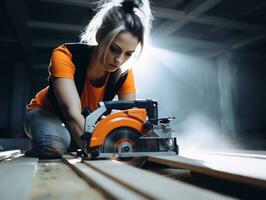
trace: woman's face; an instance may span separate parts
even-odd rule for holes
[[[105,70],[109,72],[113,72],[126,62],[131,56],[135,51],[139,42],[138,38],[134,36],[129,32],[120,32],[115,38],[111,44],[109,50],[108,48],[104,66]]]

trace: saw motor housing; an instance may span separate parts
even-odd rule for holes
[[[172,136],[172,129],[170,125],[170,122],[173,117],[158,118],[158,105],[157,101],[149,99],[144,100],[124,101],[114,101],[100,102],[98,108],[93,112],[86,110],[82,113],[85,119],[84,133],[81,137],[83,143],[82,156],[90,158],[105,157],[128,157],[140,156],[159,155],[178,154],[178,146],[176,142],[176,138]],[[124,131],[136,134],[137,139],[134,142],[125,136],[119,140],[118,139],[110,150],[106,151],[105,144],[108,137],[113,133],[127,135],[122,133]],[[138,148],[135,142],[143,144],[143,148]],[[110,113],[113,111],[111,110],[119,110],[116,112]],[[107,152],[110,153],[105,156]]]

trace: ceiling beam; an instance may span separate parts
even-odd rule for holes
[[[186,51],[186,53],[189,53],[191,49],[193,55],[202,56],[209,58],[213,58],[218,56],[229,50],[234,50],[242,48],[246,46],[254,43],[266,38],[266,35],[261,34],[256,36],[252,36],[245,34],[237,38],[233,38],[223,43],[216,42],[189,38],[172,36],[174,37],[162,37],[159,35],[153,34],[152,37],[153,45],[160,48],[169,48],[173,50],[180,51]],[[74,29],[69,28],[77,25],[64,24],[50,23],[45,23],[45,26],[40,26],[44,23],[35,21],[34,23],[39,24],[38,28],[49,29],[54,30],[65,31],[64,27],[69,31],[73,30],[74,32],[80,29],[80,27],[72,28]],[[32,42],[33,47],[50,48],[54,48],[64,43],[66,41],[50,40],[39,39]],[[13,38],[5,37],[0,37],[0,43],[7,43],[18,44],[18,40]],[[193,49],[198,49],[198,51],[196,50],[193,51]]]
[[[243,48],[244,46],[244,42],[232,44],[231,45],[227,45],[220,43],[192,39],[179,37],[170,37],[168,41],[161,41],[160,39],[160,43],[156,42],[153,43],[154,46],[160,48],[164,48],[197,56],[208,58],[214,58],[230,50],[235,50],[236,46],[240,46],[241,43]],[[63,43],[64,42],[60,42],[53,40],[38,40],[33,42],[33,46],[36,47],[54,48],[59,45]],[[37,66],[33,66],[34,69],[40,69],[47,68],[47,64],[49,63],[49,56],[47,55],[42,61],[38,58],[41,64]],[[252,56],[253,57],[257,57],[261,59],[262,59],[264,55],[255,56],[255,54],[251,52],[247,53],[240,54],[240,55],[246,57]],[[246,45],[250,44],[249,41],[253,41],[263,38],[258,36],[258,37],[251,38],[246,40]],[[10,53],[6,54],[0,54],[0,57],[4,57],[9,56],[10,58]],[[197,51],[189,51],[195,48],[199,50]],[[186,46],[187,49],[181,48],[182,46]],[[15,40],[10,40],[10,42],[15,42]],[[156,41],[156,38],[153,38],[154,41]]]
[[[175,47],[178,49],[179,46],[184,46],[189,49],[197,48],[201,48],[216,49],[214,50],[227,48],[229,47],[225,44],[220,43],[211,41],[200,40],[196,39],[180,37],[169,37],[164,39],[162,38],[158,39],[156,36],[152,36],[153,45],[157,46],[158,47],[165,47],[169,46]],[[33,42],[33,46],[36,47],[53,48],[64,43],[64,41],[39,39],[34,41]]]
[[[266,6],[266,2],[259,2],[261,3],[257,3],[248,8],[243,11],[239,13],[236,13],[236,17],[234,17],[234,20],[239,20],[244,17],[258,10],[263,9],[264,6]],[[223,30],[222,29],[222,27],[215,27],[208,32],[213,33]]]
[[[240,52],[235,52],[234,55],[234,59],[238,59],[239,57],[241,58],[245,57],[246,58],[250,58],[262,60],[266,60],[266,53],[258,52],[242,51],[238,51]]]
[[[54,31],[69,32],[79,32],[85,27],[78,25],[69,24],[55,23],[48,22],[34,21],[28,21],[27,24],[31,29],[42,29]]]
[[[195,0],[188,4],[184,9],[187,14],[186,15],[197,17],[204,13],[215,6],[223,0]],[[192,21],[188,18],[185,18],[185,19],[181,21],[177,21],[173,23],[172,21],[168,21],[168,20],[163,22],[157,27],[156,28],[155,32],[157,32],[166,36],[170,35],[174,33]]]
[[[35,0],[33,1],[44,2],[59,4],[68,5],[75,6],[86,7],[90,8],[94,5],[96,4],[96,0],[89,0],[91,1],[85,0]]]
[[[48,48],[55,48],[60,45],[66,43],[63,41],[55,40],[49,39],[51,40],[43,39],[37,39],[39,40],[34,40],[32,45],[35,47]]]
[[[176,10],[172,9],[156,7],[152,7],[155,17],[166,19],[174,21],[181,21],[188,20],[195,23],[204,24],[206,25],[218,27],[225,28],[233,30],[238,30],[248,32],[246,31],[259,32],[266,33],[266,29],[265,27],[260,25],[256,25],[240,21],[227,19],[218,17],[214,17],[206,15],[201,15],[200,17],[196,17],[192,15],[187,14],[183,11]]]
[[[20,45],[19,41],[15,38],[8,37],[4,36],[1,36],[0,39],[0,45],[2,48],[2,50],[0,50],[0,60],[7,60],[13,62],[13,61],[18,59],[21,60],[24,58],[25,60],[25,56],[21,53],[22,51],[21,45]]]
[[[255,3],[250,7],[246,9],[242,12],[239,14],[237,18],[239,19],[255,12],[262,9],[266,6],[266,2],[264,1],[260,1],[262,2],[257,2]]]
[[[14,49],[10,50],[0,51],[0,60],[3,60],[12,61],[12,62],[17,59],[21,59],[22,58],[20,52],[17,50],[12,50]]]
[[[213,51],[207,54],[206,57],[211,58],[213,58],[221,55],[228,51],[232,51],[240,49],[252,44],[254,44],[266,38],[266,35],[264,34],[257,35],[253,36],[246,36],[246,34],[243,34],[243,35],[237,38],[231,39],[227,41],[227,43],[229,46],[229,48],[222,48],[216,51]]]
[[[46,71],[49,65],[46,63],[47,64],[41,63],[37,64],[36,63],[33,67],[34,70],[41,70],[46,69]]]
[[[199,48],[204,49],[210,49],[215,50],[228,48],[229,46],[225,44],[211,41],[202,40],[189,38],[173,36],[165,38],[158,37],[156,36],[152,36],[153,45],[157,46],[158,47],[162,46],[163,47],[176,47],[176,49],[180,49],[178,48],[183,47],[190,49]]]
[[[166,4],[170,7],[173,8],[174,8],[184,1],[185,0],[176,0],[172,1]]]
[[[171,45],[185,45],[189,47],[201,47],[208,48],[212,49],[225,48],[226,45],[217,42],[202,40],[189,38],[181,37],[170,37],[164,38],[166,37],[161,37],[160,35],[152,34],[153,41],[158,41],[161,43],[165,43]],[[82,29],[84,27],[77,25],[67,24],[51,23],[35,21],[29,21],[28,23],[29,27],[33,28],[37,28],[64,32],[66,31],[73,32],[77,32],[77,31]],[[38,47],[54,47],[62,43],[62,41],[55,41],[39,39],[33,42],[33,46]]]
[[[34,55],[33,51],[31,47],[31,37],[28,29],[26,25],[26,21],[27,19],[26,14],[26,10],[25,6],[24,1],[18,0],[4,0],[8,13],[9,16],[12,22],[13,27],[14,27],[19,44],[21,44],[23,52],[22,53],[25,57],[28,64],[27,66],[32,66]]]
[[[16,43],[14,44],[18,43],[18,40],[14,38],[3,36],[1,36],[0,39],[0,43]]]
[[[251,45],[256,43],[266,38],[266,35],[265,35],[259,34],[261,35],[249,36],[244,35],[237,38],[233,39],[230,40],[231,46],[231,50],[235,50]]]
[[[239,21],[232,20],[204,15],[198,17],[188,14],[184,11],[177,10],[159,7],[153,6],[151,6],[155,17],[166,19],[174,21],[182,21],[187,20],[196,23],[204,24],[212,26],[220,27],[234,30],[249,31],[256,31],[265,33],[266,32],[266,28],[264,26],[256,25]],[[54,3],[66,5],[71,5],[76,6],[87,7],[91,8],[94,4],[95,5],[97,1],[93,0],[89,2],[86,0],[36,0],[34,1],[38,1]]]

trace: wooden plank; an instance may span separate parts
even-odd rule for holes
[[[19,149],[23,151],[24,149],[24,151],[28,149],[29,149],[30,145],[30,139],[26,138],[0,138],[0,145],[3,149],[4,151],[13,150],[17,150]],[[20,52],[12,52],[14,53],[9,52],[9,54],[15,56],[13,55]],[[13,59],[15,60],[14,56]],[[0,39],[1,41],[1,37]]]
[[[107,198],[108,199],[118,199],[125,200],[123,199],[134,200],[138,199],[140,200],[145,199],[149,199],[143,196],[132,191],[120,184],[107,177],[93,169],[87,166],[83,163],[81,163],[81,160],[76,158],[72,156],[64,155],[62,159],[65,163],[69,165],[77,174],[90,184],[93,185],[103,192],[103,193]]]
[[[19,150],[12,150],[8,151],[4,151],[0,152],[0,161],[5,160],[5,159],[15,157],[19,155],[20,153],[21,155],[21,151]]]
[[[228,151],[223,150],[223,152],[239,153],[252,154],[262,155],[266,155],[266,151],[260,150],[226,150]]]
[[[170,168],[168,169],[148,169],[151,171],[156,173],[167,177],[176,178],[176,179],[179,178],[189,177],[191,176],[191,172],[190,170],[182,169]]]
[[[241,151],[234,152],[220,151],[213,151],[209,152],[205,152],[203,153],[217,155],[227,156],[231,156],[242,157],[249,158],[262,159],[266,159],[266,151],[263,152],[263,151],[258,152],[254,151],[249,151],[251,152],[245,151],[241,152]]]
[[[60,160],[50,159],[52,160],[42,160],[38,163],[38,167],[33,183],[32,187],[31,200],[38,200],[42,199],[49,200],[71,200],[75,199],[82,200],[90,199],[97,200],[101,200],[106,199],[101,193],[82,179],[70,168],[66,165]]]
[[[148,160],[152,162],[163,164],[173,167],[178,168],[188,169],[195,172],[236,182],[242,183],[259,187],[266,188],[266,176],[265,172],[266,166],[266,160],[262,159],[249,158],[243,157],[215,155],[209,154],[198,154],[195,153],[191,154],[185,154],[185,156],[163,156],[149,157]]]
[[[31,190],[32,186],[32,182],[35,173],[38,160],[37,158],[32,158],[20,157],[4,163],[0,165],[0,199],[7,200],[12,200],[17,199],[22,200],[26,200],[30,199]]]
[[[201,189],[195,186],[175,180],[141,169],[131,166],[127,165],[117,161],[103,160],[96,161],[85,161],[85,164],[102,174],[108,177],[132,190],[142,194],[148,196],[152,199],[196,199],[200,200],[203,199],[231,199],[233,198],[210,191],[206,189]]]

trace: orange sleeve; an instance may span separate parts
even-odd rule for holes
[[[64,45],[61,45],[53,51],[51,58],[49,69],[50,78],[57,77],[63,78],[67,78],[74,79],[75,69],[75,67],[72,61],[72,55]]]
[[[136,93],[135,81],[134,76],[132,69],[129,69],[128,73],[127,78],[124,83],[121,87],[118,93],[119,94],[134,93]]]

